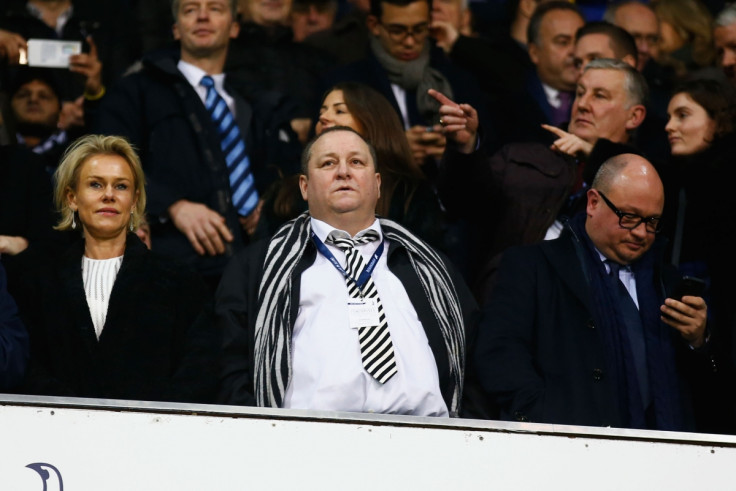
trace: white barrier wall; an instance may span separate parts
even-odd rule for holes
[[[212,406],[10,396],[0,398],[0,490],[24,491],[141,490],[274,490],[301,489],[338,490],[505,489],[686,490],[736,489],[736,437],[462,420],[240,408]]]

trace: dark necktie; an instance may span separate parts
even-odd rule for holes
[[[352,239],[344,233],[339,231],[332,231],[327,238],[326,242],[334,245],[343,251],[346,256],[346,282],[350,299],[369,298],[376,299],[379,317],[379,326],[363,326],[358,329],[362,363],[366,371],[380,383],[385,383],[397,373],[394,351],[385,315],[380,298],[371,275],[360,289],[356,281],[366,265],[362,256],[355,246],[365,244],[379,239],[378,232],[369,229],[362,236]]]
[[[619,277],[619,271],[625,266],[610,260],[606,261],[610,268],[609,274],[612,278],[615,285],[614,295],[618,300],[623,319],[626,325],[626,330],[631,348],[644,409],[646,410],[651,401],[651,395],[649,383],[646,355],[646,345],[642,322],[639,311],[633,299]]]
[[[256,207],[259,199],[246,150],[245,143],[237,124],[225,101],[215,89],[213,78],[207,75],[201,79],[200,84],[207,89],[205,105],[218,132],[222,151],[226,161],[229,177],[233,205],[240,216],[248,216]]]
[[[551,123],[555,126],[559,126],[563,123],[568,122],[570,117],[571,104],[573,99],[573,93],[561,91],[558,94],[558,98],[560,102],[558,108],[552,107],[552,119]]]

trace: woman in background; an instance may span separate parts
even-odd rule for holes
[[[736,393],[733,389],[734,360],[736,360],[733,334],[735,315],[733,296],[733,284],[736,273],[733,251],[736,238],[736,194],[733,189],[736,177],[736,91],[730,85],[711,80],[694,80],[685,83],[676,89],[668,107],[669,121],[666,128],[671,148],[672,160],[662,171],[666,191],[663,232],[671,240],[672,260],[679,268],[682,274],[705,279],[709,285],[705,297],[709,307],[709,330],[717,356],[719,376],[723,378],[723,386],[710,391],[717,398],[711,402],[706,394],[695,398],[701,401],[702,413],[700,418],[706,425],[703,431],[734,432],[736,428],[732,410],[736,405]]]
[[[18,301],[21,314],[30,333],[31,355],[24,391],[31,394],[144,400],[210,402],[216,389],[216,352],[218,340],[207,316],[208,293],[200,279],[184,266],[152,253],[133,232],[144,218],[146,202],[143,171],[138,157],[128,143],[120,137],[89,135],[76,141],[66,153],[56,172],[55,202],[61,217],[56,229],[81,231],[81,237],[57,258],[39,258],[24,279]]]
[[[347,126],[358,132],[375,147],[378,161],[377,165],[381,176],[381,194],[376,207],[377,214],[395,221],[409,229],[434,246],[442,250],[446,250],[444,218],[437,196],[419,168],[414,165],[410,149],[400,119],[391,105],[380,93],[365,85],[352,82],[345,82],[336,85],[326,92],[321,104],[319,117],[314,133],[319,134],[326,128],[333,126]],[[287,180],[280,193],[275,206],[276,214],[283,220],[294,217],[304,209],[296,181],[292,183]]]
[[[673,67],[678,77],[682,79],[691,74],[704,75],[709,71],[718,72],[712,68],[715,61],[715,50],[713,44],[713,19],[707,8],[698,0],[655,0],[652,5],[660,22],[660,63]]]

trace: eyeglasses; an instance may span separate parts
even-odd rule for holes
[[[620,227],[629,230],[633,230],[638,227],[641,223],[644,223],[646,231],[650,233],[658,233],[661,229],[661,217],[657,216],[652,216],[644,218],[639,215],[630,213],[625,213],[619,210],[600,190],[596,189],[597,192],[610,209],[618,216]]]
[[[415,40],[420,41],[429,33],[429,24],[425,22],[412,26],[407,26],[399,24],[390,24],[386,25],[382,23],[381,24],[393,40],[397,42],[403,42],[408,36],[412,36]]]

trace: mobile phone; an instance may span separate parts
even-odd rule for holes
[[[684,276],[675,286],[669,296],[669,297],[679,301],[685,296],[690,296],[701,297],[705,294],[706,285],[705,281],[699,278],[690,276]]]

